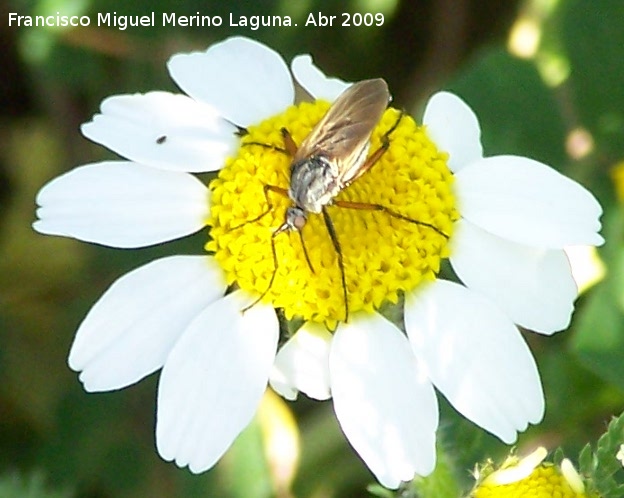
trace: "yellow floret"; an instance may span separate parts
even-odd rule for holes
[[[477,487],[472,496],[475,498],[584,498],[588,496],[582,491],[576,492],[561,472],[558,467],[548,463],[544,463],[535,468],[531,474],[523,479],[508,484],[484,483]]]
[[[329,108],[329,103],[318,101],[291,106],[283,113],[248,128],[236,157],[230,159],[210,186],[212,207],[209,222],[212,240],[205,245],[224,269],[228,281],[255,295],[265,293],[275,270],[271,248],[272,234],[284,221],[286,210],[293,202],[278,192],[268,191],[271,210],[255,222],[249,222],[270,210],[264,191],[266,184],[288,190],[291,159],[285,152],[281,129],[286,128],[299,145]],[[396,218],[384,211],[328,206],[328,210],[343,253],[349,312],[372,311],[386,301],[396,302],[400,292],[411,290],[423,281],[432,279],[439,272],[441,259],[448,257],[448,238],[430,228]],[[403,116],[390,137],[390,147],[370,170],[339,194],[335,199],[382,205],[413,220],[433,225],[450,238],[457,215],[452,188],[453,177],[446,163],[447,155],[439,151],[411,117]],[[345,305],[337,255],[321,214],[310,214],[302,232],[314,272],[305,259],[299,234],[292,232],[281,233],[274,238],[278,267],[273,284],[262,300],[283,309],[287,319],[298,316],[305,319],[333,324],[345,318]],[[400,113],[395,109],[388,109],[374,130],[371,139],[370,155],[381,147],[381,139],[397,122]]]

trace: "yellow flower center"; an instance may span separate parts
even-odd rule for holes
[[[283,309],[287,319],[295,317],[332,324],[345,319],[345,304],[338,256],[322,215],[309,213],[301,233],[312,267],[307,262],[299,234],[288,231],[273,237],[274,230],[283,224],[287,207],[294,205],[288,196],[269,190],[265,196],[265,185],[288,190],[292,158],[285,152],[281,128],[288,130],[296,144],[300,144],[330,107],[326,101],[293,105],[283,113],[248,128],[248,134],[242,137],[238,155],[228,160],[216,179],[210,183],[212,207],[209,221],[212,239],[206,245],[223,268],[228,282],[257,296],[264,294],[263,300]],[[396,303],[400,292],[409,291],[425,280],[433,280],[439,271],[441,259],[448,257],[448,243],[457,216],[452,188],[453,177],[446,164],[447,155],[437,149],[411,117],[403,116],[389,138],[390,146],[372,168],[336,196],[338,200],[381,205],[395,213],[417,222],[430,224],[438,230],[394,216],[387,211],[370,209],[356,209],[333,205],[327,207],[342,252],[349,313],[362,310],[370,312],[387,300]],[[382,137],[399,121],[400,112],[395,109],[388,109],[372,133],[369,155],[380,149]],[[275,246],[277,269],[273,263],[272,240]]]
[[[486,481],[478,486],[471,496],[478,498],[586,498],[587,494],[575,491],[568,481],[558,468],[552,464],[544,463],[535,468],[531,474],[525,478],[508,484],[498,484]]]

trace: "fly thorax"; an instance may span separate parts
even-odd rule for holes
[[[314,156],[302,160],[292,165],[289,195],[296,205],[308,212],[316,213],[320,213],[323,206],[327,205],[340,191],[340,186],[338,182],[338,174],[337,167],[331,163],[324,156]]]

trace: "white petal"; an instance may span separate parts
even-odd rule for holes
[[[512,241],[536,247],[560,249],[568,245],[601,245],[605,240],[597,233],[601,226],[599,220],[602,210],[599,204],[590,192],[577,183],[538,161],[518,156],[496,156],[478,161],[456,173],[455,186],[461,215],[476,225],[494,234]]]
[[[544,410],[544,399],[538,371],[534,360],[520,333],[506,315],[483,296],[460,285],[442,280],[438,280],[419,291],[406,295],[405,312],[405,326],[414,351],[433,383],[458,411],[478,425],[495,435],[508,444],[516,440],[517,432],[525,430],[529,423],[536,423],[541,420]]]
[[[324,400],[330,397],[328,356],[332,336],[323,325],[307,321],[279,351],[270,378],[270,384],[273,389],[285,398],[291,400],[296,399],[299,390],[314,399]]]
[[[104,294],[92,308],[78,329],[68,360],[70,368],[81,372],[80,379],[87,391],[104,391],[122,388],[134,383],[161,367],[173,346],[184,330],[197,314],[225,292],[226,286],[221,270],[213,258],[205,256],[173,256],[154,261],[135,270],[118,279]]]
[[[283,59],[277,52],[258,42],[244,37],[233,37],[211,46],[208,51],[174,55],[167,64],[171,75],[181,89],[194,98],[207,103],[216,109],[225,118],[238,125],[245,126],[255,123],[285,110],[294,101],[294,89],[289,71]]]
[[[454,230],[451,263],[458,276],[469,288],[482,292],[507,313],[515,323],[537,332],[550,333],[567,328],[571,318],[577,293],[569,262],[563,250],[539,249],[511,242],[493,235],[464,220],[459,220]]]
[[[384,487],[396,489],[402,481],[410,481],[416,474],[427,475],[435,468],[435,435],[438,423],[438,410],[436,397],[431,384],[419,368],[406,337],[391,323],[378,314],[341,325],[335,334],[330,353],[330,372],[335,411],[341,426],[349,441]]]
[[[209,213],[208,190],[199,180],[189,174],[164,171],[134,163],[119,161],[110,161],[78,167],[56,178],[43,187],[37,196],[36,202],[40,207],[36,213],[39,219],[32,226],[41,233],[73,237],[84,241],[122,248],[142,247],[167,241],[188,235],[203,228]]]
[[[337,78],[328,78],[318,67],[313,64],[312,57],[308,54],[296,56],[291,63],[291,69],[295,78],[302,87],[312,96],[316,99],[323,99],[332,102],[351,85]]]
[[[439,149],[449,154],[448,166],[453,172],[457,172],[465,166],[483,157],[483,153],[480,138],[481,132],[478,120],[471,108],[461,99],[455,95],[447,92],[439,92],[432,96],[427,105],[423,118],[423,122],[427,128],[427,133]]]
[[[250,301],[239,292],[235,292],[209,306],[190,324],[167,358],[159,383],[156,436],[158,451],[165,460],[174,460],[179,467],[188,466],[193,473],[203,472],[214,465],[251,420],[266,388],[270,370],[275,357],[279,332],[279,327],[273,307],[258,304],[244,313],[240,312]]]
[[[183,95],[178,95],[165,92],[152,92],[145,94],[123,95],[106,98],[101,105],[101,114],[96,114],[91,121],[82,125],[81,130],[84,136],[128,159],[147,165],[167,170],[187,172],[201,172],[218,170],[223,166],[226,158],[234,153],[238,144],[238,140],[235,135],[236,127],[222,118],[212,107]]]

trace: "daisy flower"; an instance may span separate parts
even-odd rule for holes
[[[292,202],[278,190],[288,188],[291,158],[285,152],[283,127],[299,145],[349,83],[326,77],[305,54],[293,59],[290,70],[280,55],[256,41],[238,36],[213,45],[206,52],[174,55],[167,64],[172,78],[187,95],[163,92],[109,97],[101,104],[101,112],[82,127],[83,135],[128,159],[80,166],[45,185],[38,195],[36,230],[124,249],[162,243],[210,227],[206,255],[165,257],[125,274],[108,289],[80,325],[68,359],[88,392],[123,389],[160,369],[155,440],[161,457],[197,473],[212,468],[251,419],[268,384],[287,400],[301,392],[320,401],[331,397],[343,434],[382,484],[391,488],[434,469],[438,409],[435,387],[461,414],[507,443],[543,416],[544,400],[537,365],[516,325],[547,335],[567,327],[577,291],[563,247],[570,245],[600,245],[600,206],[587,190],[538,161],[516,156],[483,157],[478,120],[464,101],[449,93],[434,94],[427,106],[423,125],[389,107],[371,134],[370,155],[379,150],[386,135],[391,145],[368,172],[337,195],[337,200],[381,205],[395,212],[327,206],[340,245],[344,274],[340,270],[337,251],[320,214],[311,214],[300,235],[288,232],[272,237]],[[286,318],[300,317],[304,325],[279,348],[278,307]],[[375,311],[384,303],[403,302],[404,323],[399,327]],[[462,284],[439,278],[442,259],[448,258]],[[293,77],[315,100],[294,105]],[[193,173],[219,171],[207,187]],[[342,277],[348,300],[349,318],[346,322]]]
[[[478,472],[476,477],[478,482],[470,496],[474,498],[534,498],[543,497],[580,498],[595,498],[592,494],[587,492],[585,484],[570,460],[564,458],[558,466],[544,460],[548,453],[545,447],[539,447],[531,454],[521,459],[515,456],[511,456],[496,470],[486,468]]]

